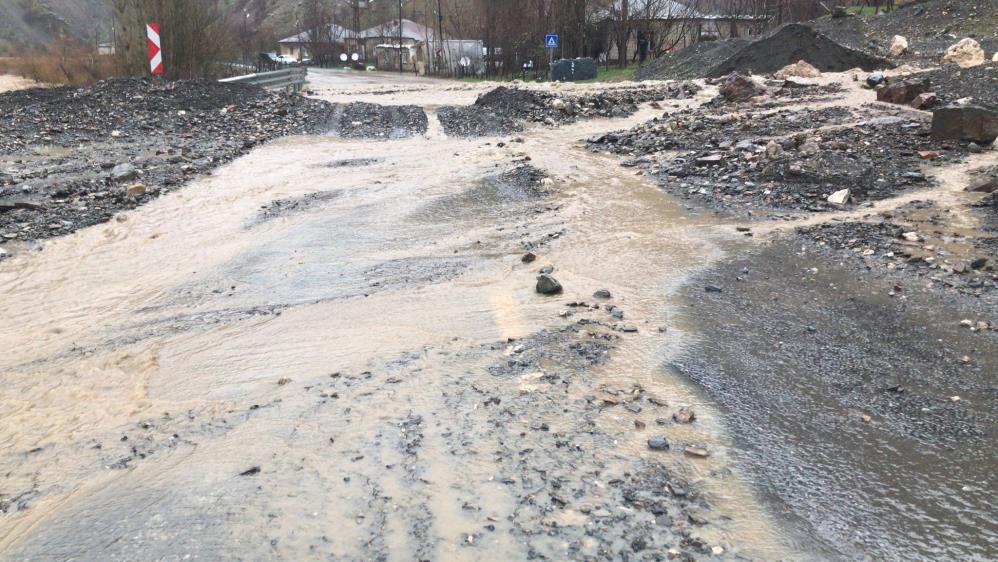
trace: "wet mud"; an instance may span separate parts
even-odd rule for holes
[[[725,411],[725,422],[740,445],[737,457],[756,477],[756,485],[778,515],[805,545],[816,539],[813,559],[990,559],[998,546],[994,515],[996,454],[993,375],[998,367],[998,331],[970,329],[963,320],[987,321],[996,308],[991,296],[985,305],[976,297],[935,291],[918,284],[859,274],[820,253],[802,250],[791,238],[750,250],[697,276],[680,292],[688,304],[683,315],[699,334],[672,364],[675,369],[699,385]],[[704,291],[708,283],[720,291]]]

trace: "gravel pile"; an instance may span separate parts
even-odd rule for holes
[[[659,58],[638,70],[635,75],[637,79],[662,79],[710,77],[720,77],[734,72],[762,74],[773,73],[788,65],[804,60],[824,71],[843,71],[858,67],[870,70],[894,67],[890,61],[870,54],[860,48],[842,44],[806,24],[787,24],[753,40],[739,38],[723,41],[700,43]]]
[[[983,106],[998,110],[998,63],[989,62],[983,65],[965,69],[961,68],[957,65],[949,64],[924,74],[918,74],[929,79],[932,91],[936,93],[939,103],[944,104],[954,102],[959,99],[971,97],[974,104]]]
[[[305,134],[328,134],[379,139],[403,137],[426,132],[426,113],[414,106],[392,107],[357,103],[340,106],[295,95],[273,94],[252,86],[198,81],[163,82],[144,79],[117,79],[100,82],[89,88],[31,89],[0,94],[0,201],[0,242],[37,240],[59,235],[109,220],[115,213],[141,204],[249,151],[253,146],[281,136]]]
[[[513,88],[499,87],[483,94],[471,106],[446,106],[439,109],[438,116],[445,132],[452,136],[484,136],[508,134],[521,131],[530,123],[542,123],[553,125],[591,118],[622,117],[634,113],[640,103],[670,99],[683,99],[693,95],[701,89],[695,84],[684,82],[655,87],[627,88],[601,91],[595,94],[577,96]]]
[[[677,51],[660,56],[637,70],[634,75],[636,80],[657,80],[690,79],[706,77],[705,69],[710,69],[720,64],[746,46],[752,42],[748,38],[736,38],[723,41],[708,41],[697,43]]]
[[[428,124],[427,116],[421,107],[413,105],[395,106],[386,106],[370,103],[356,102],[336,107],[329,125],[331,134],[335,134],[346,138],[395,139],[405,138],[425,134]]]
[[[752,215],[759,210],[829,211],[842,208],[826,200],[833,192],[850,189],[853,204],[887,198],[907,189],[928,185],[928,180],[919,168],[959,161],[968,153],[966,143],[932,140],[928,135],[928,120],[916,117],[876,117],[856,124],[817,131],[817,127],[852,122],[851,110],[836,107],[817,110],[781,112],[765,115],[730,116],[718,119],[703,115],[698,108],[634,128],[589,139],[592,149],[631,155],[622,165],[642,167],[658,177],[660,184],[678,196],[696,200],[715,208],[727,209]]]
[[[763,74],[773,73],[788,65],[804,60],[822,71],[839,72],[858,67],[867,70],[890,68],[894,66],[890,61],[841,44],[805,24],[788,24],[746,46],[720,64],[708,70],[705,76],[716,77],[724,76],[732,72]]]
[[[767,137],[781,136],[804,129],[849,123],[860,120],[851,109],[843,107],[832,107],[823,109],[797,111],[785,109],[772,112],[752,111],[715,116],[707,114],[699,108],[680,111],[636,126],[629,130],[612,132],[592,137],[588,140],[591,150],[640,157],[647,156],[670,150],[691,150],[701,148],[728,149],[737,144],[747,147]]]

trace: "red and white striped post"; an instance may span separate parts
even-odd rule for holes
[[[158,23],[147,23],[147,37],[148,53],[151,73],[155,75],[162,75],[164,70],[163,65],[161,48],[160,29]]]

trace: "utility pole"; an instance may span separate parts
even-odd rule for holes
[[[399,12],[399,34],[398,32],[399,40],[398,44],[399,52],[399,63],[400,67],[399,69],[400,75],[403,71],[403,65],[402,42],[402,35],[403,31],[402,26],[402,4],[403,0],[398,0]]]
[[[438,0],[438,11],[437,9],[438,20],[437,41],[440,54],[437,61],[438,70],[438,74],[441,74],[440,63],[442,62],[444,54],[444,41],[442,29],[443,23],[442,4],[442,0]]]

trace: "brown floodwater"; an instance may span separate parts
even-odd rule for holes
[[[567,557],[568,541],[542,534],[527,541],[515,531],[521,504],[500,477],[505,434],[542,421],[554,431],[578,431],[582,396],[607,388],[641,387],[670,405],[664,412],[603,409],[588,430],[613,437],[605,452],[604,474],[625,473],[644,461],[661,462],[701,487],[714,515],[698,535],[730,554],[762,559],[787,557],[787,546],[742,480],[717,416],[697,393],[662,367],[688,336],[672,322],[671,295],[687,276],[722,257],[716,241],[724,236],[707,217],[692,215],[648,181],[604,156],[589,153],[580,138],[645,120],[654,113],[648,108],[629,118],[531,130],[501,149],[494,139],[446,139],[433,118],[427,136],[383,143],[311,136],[279,140],[113,221],[44,243],[0,264],[0,501],[0,559],[162,559],[271,558],[505,560],[526,558],[533,549]],[[531,374],[509,379],[488,372],[510,352],[489,347],[571,324],[562,314],[570,300],[586,300],[605,287],[639,332],[623,335],[604,363],[594,366],[557,401],[523,411],[503,432],[492,426],[476,392],[493,393],[508,402],[537,391]],[[520,201],[481,182],[526,155],[554,180],[548,198]],[[649,451],[644,441],[655,433],[709,447],[707,460]],[[563,297],[545,298],[533,292],[537,268],[551,264],[565,289]],[[655,419],[683,404],[696,408],[697,423],[656,428]],[[553,516],[559,525],[585,527],[589,518],[579,504],[569,504]],[[285,212],[265,213],[274,200],[303,202]],[[553,449],[548,469],[572,471]],[[539,259],[528,266],[519,259],[529,246]],[[635,431],[635,419],[651,429]]]

